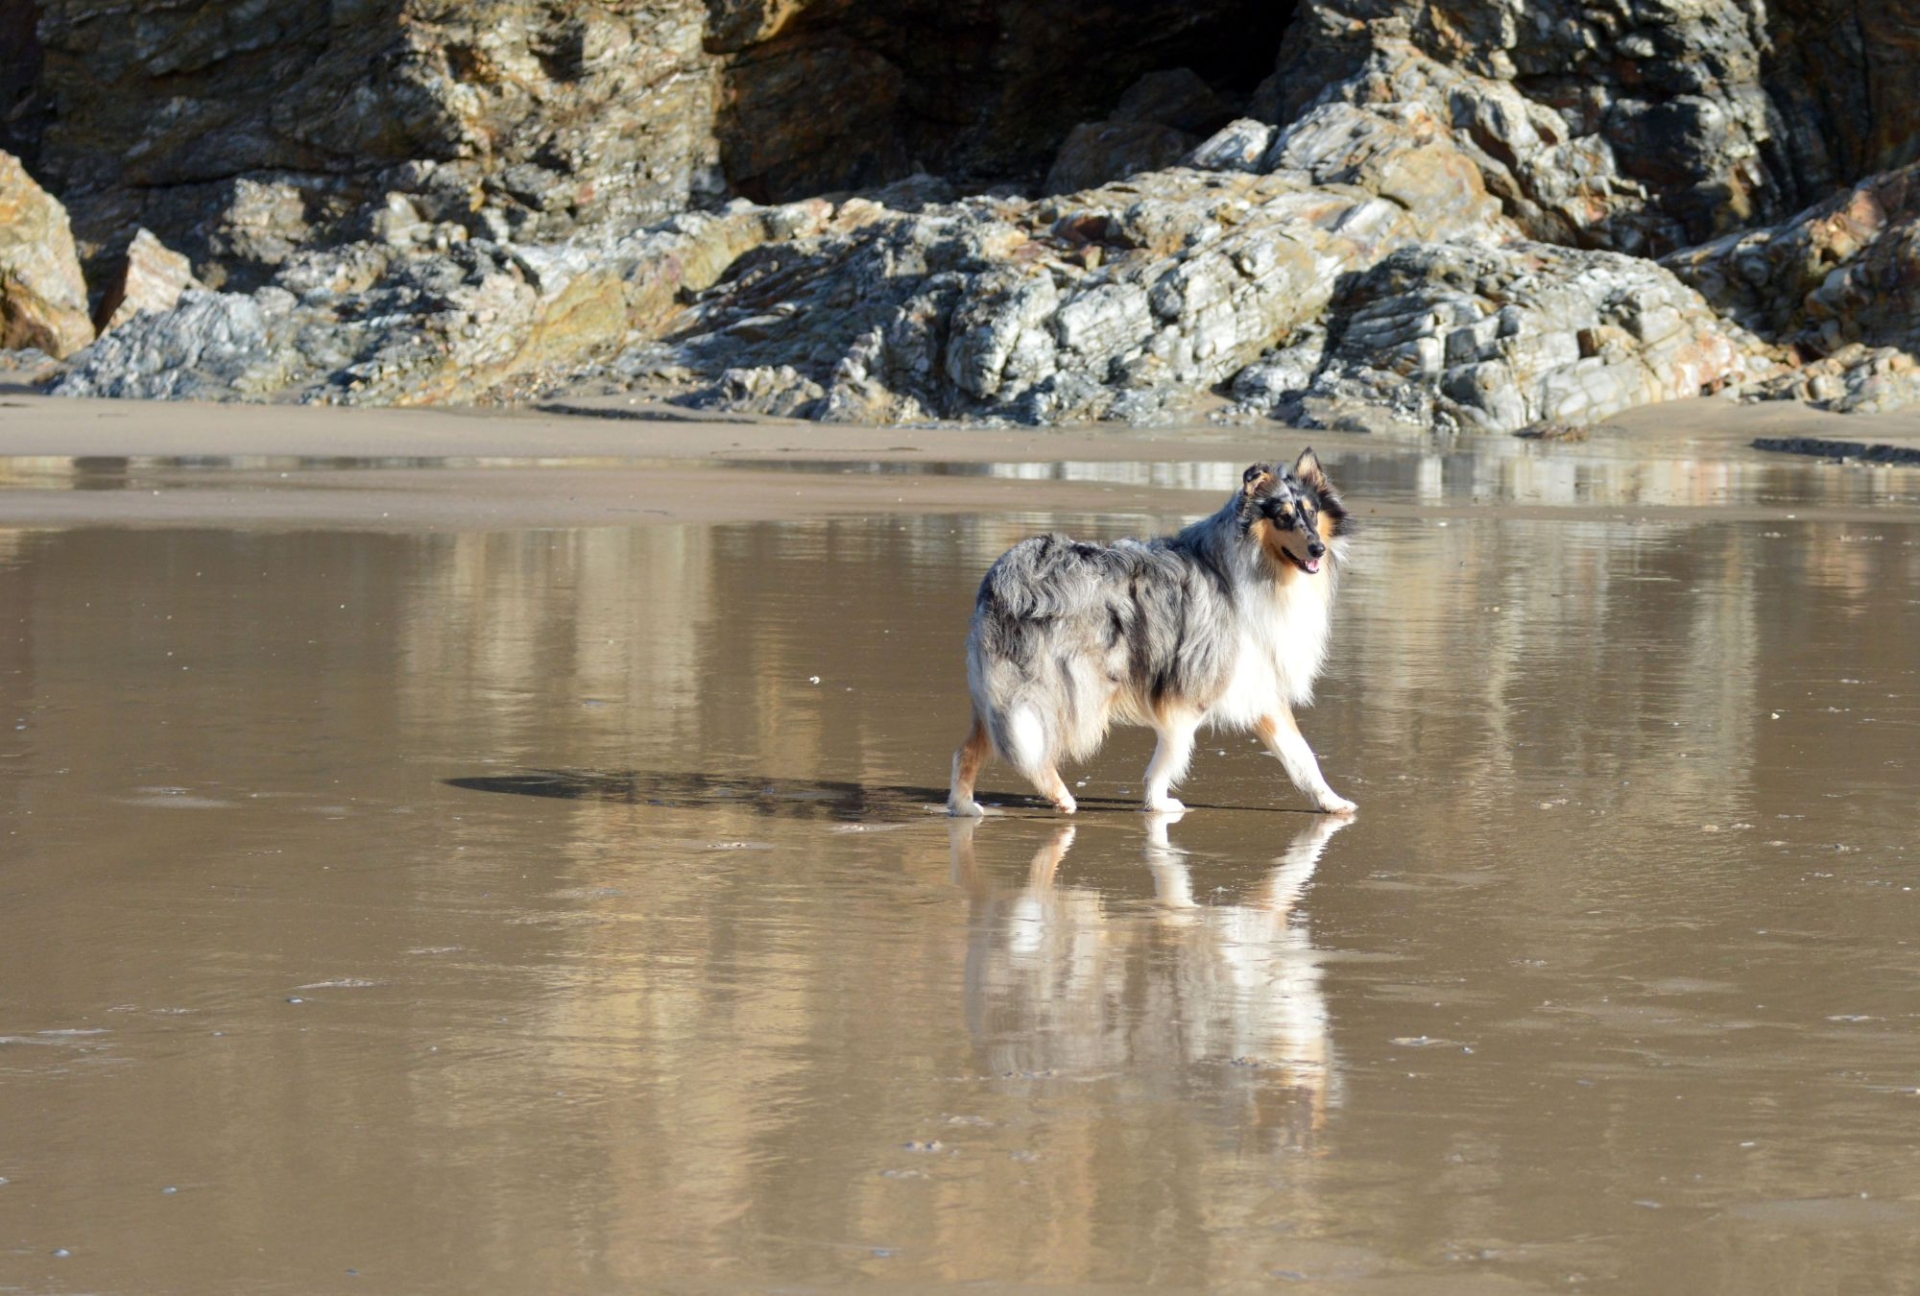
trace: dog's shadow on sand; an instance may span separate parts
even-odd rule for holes
[[[534,769],[512,774],[455,777],[445,780],[448,786],[470,791],[679,809],[731,807],[773,817],[841,822],[905,822],[944,812],[947,788],[671,772]],[[982,805],[1001,812],[1054,815],[1053,806],[1037,796],[1006,793],[981,795]],[[1138,812],[1138,801],[1122,798],[1084,797],[1079,802],[1081,812]],[[1287,814],[1281,807],[1233,807],[1189,805],[1193,809],[1233,809]]]

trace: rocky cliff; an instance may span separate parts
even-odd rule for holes
[[[1874,20],[1823,0],[1309,0],[1292,7],[1241,0],[586,0],[275,0],[0,0],[0,140],[65,204],[104,333],[58,379],[69,393],[372,402],[520,399],[585,387],[662,395],[704,407],[857,420],[1183,418],[1209,394],[1237,415],[1350,426],[1514,430],[1712,390],[1886,409],[1907,399],[1915,131],[1920,12],[1891,5]]]

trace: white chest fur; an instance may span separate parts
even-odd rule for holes
[[[1314,682],[1324,662],[1330,632],[1331,572],[1310,576],[1302,575],[1247,592],[1242,602],[1243,618],[1238,629],[1238,649],[1227,687],[1208,712],[1207,722],[1219,726],[1241,729],[1274,712],[1279,701],[1298,706],[1311,701]]]

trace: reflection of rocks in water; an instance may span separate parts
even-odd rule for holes
[[[950,835],[956,878],[973,896],[966,988],[969,1026],[987,1069],[996,1074],[1111,1080],[1126,1086],[1164,1075],[1249,1113],[1255,1128],[1273,1127],[1281,1145],[1308,1143],[1340,1096],[1319,957],[1294,911],[1329,840],[1347,821],[1321,816],[1300,832],[1261,881],[1229,903],[1198,904],[1185,852],[1169,841],[1168,828],[1180,815],[1148,815],[1144,851],[1157,902],[1152,912],[1126,912],[1090,886],[1055,886],[1055,872],[1074,841],[1075,828],[1063,825],[1034,856],[1025,886],[1004,888],[980,870],[973,851],[977,821],[955,821]]]

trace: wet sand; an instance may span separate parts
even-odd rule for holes
[[[874,1291],[1767,1292],[1902,1290],[1920,1270],[1919,1012],[1920,470],[1808,463],[1724,445],[1739,432],[1635,431],[1588,445],[1424,447],[1312,436],[1369,524],[1340,597],[1332,663],[1303,726],[1357,819],[1314,817],[1246,738],[1204,741],[1177,820],[1132,811],[1146,739],[1124,731],[1076,779],[1086,811],[1063,824],[992,766],[983,785],[1004,812],[974,827],[932,813],[966,711],[958,645],[978,573],[1007,542],[1049,526],[1104,536],[1165,526],[1206,507],[1256,444],[1292,452],[1300,434],[1029,434],[655,424],[295,411],[269,429],[215,412],[0,407],[0,805],[0,1291]]]
[[[1707,399],[1634,412],[1583,445],[1539,444],[1503,437],[1468,442],[1470,452],[1372,436],[1259,427],[1024,429],[842,427],[775,421],[695,422],[668,408],[631,409],[623,399],[576,403],[571,412],[272,408],[13,397],[0,399],[0,525],[36,528],[78,526],[308,528],[445,531],[614,526],[1060,509],[1180,518],[1209,510],[1248,462],[1294,453],[1306,441],[1364,470],[1370,516],[1402,518],[1496,511],[1515,517],[1633,508],[1638,516],[1684,516],[1705,507],[1724,517],[1863,519],[1920,503],[1910,469],[1871,464],[1818,464],[1750,447],[1756,436],[1833,436],[1836,424],[1882,440],[1920,435],[1920,418],[1827,415],[1795,407],[1740,408]],[[1447,478],[1448,460],[1475,465]]]

